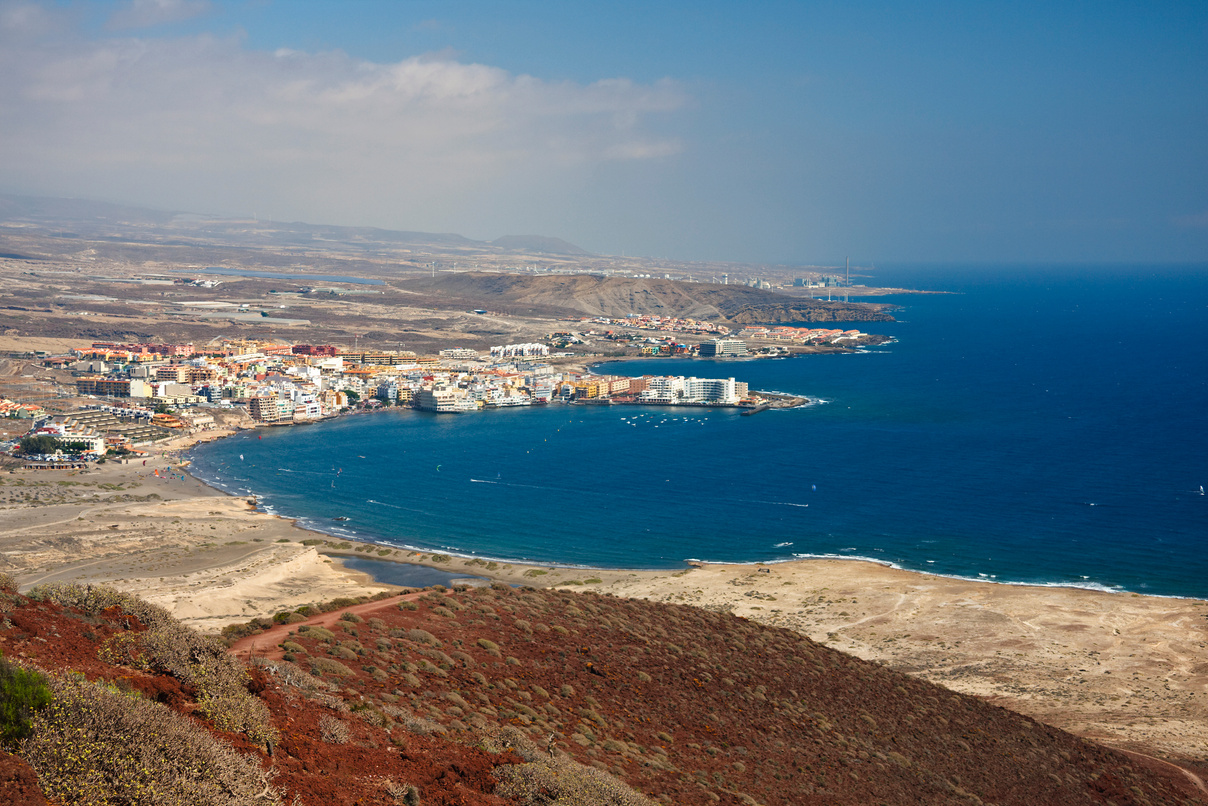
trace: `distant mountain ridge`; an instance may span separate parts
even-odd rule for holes
[[[795,297],[745,286],[698,283],[652,278],[606,277],[585,274],[569,275],[528,275],[473,272],[457,272],[400,280],[397,284],[408,290],[452,296],[490,307],[562,308],[582,315],[620,317],[630,314],[670,316],[723,321],[735,324],[802,322],[870,321],[893,321],[890,312],[894,306],[882,304],[830,302]]]
[[[503,249],[529,253],[533,252],[557,255],[588,256],[593,254],[562,239],[536,235],[522,235],[520,236],[505,236],[495,239],[491,244]]]
[[[55,226],[70,225],[86,236],[112,232],[115,228],[128,227],[139,229],[154,227],[222,237],[232,243],[293,246],[308,245],[327,240],[351,246],[358,243],[441,247],[585,257],[593,254],[560,238],[537,235],[507,235],[490,242],[471,239],[456,233],[434,233],[376,228],[247,219],[234,219],[177,211],[158,210],[91,200],[0,194],[0,220],[23,220]]]

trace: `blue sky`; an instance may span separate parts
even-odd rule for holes
[[[1208,6],[1201,3],[747,3],[271,2],[267,0],[135,0],[131,2],[0,2],[0,190],[89,197],[214,214],[460,233],[477,239],[531,233],[562,237],[598,253],[783,263],[868,262],[1110,262],[1208,260]]]

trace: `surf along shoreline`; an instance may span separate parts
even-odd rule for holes
[[[226,430],[188,437],[154,449],[146,465],[109,462],[86,470],[14,471],[0,476],[0,569],[15,575],[24,590],[37,583],[65,581],[111,585],[159,604],[190,625],[209,630],[321,601],[401,589],[345,566],[347,558],[406,564],[516,585],[559,588],[703,607],[795,631],[833,647],[986,699],[1106,744],[1184,761],[1199,758],[1208,739],[1208,666],[1200,662],[1208,640],[1208,601],[944,577],[854,558],[811,558],[764,564],[693,563],[676,570],[604,569],[508,562],[405,549],[306,530],[290,518],[263,511],[193,475],[179,454],[198,443],[234,434]],[[156,468],[168,468],[165,479],[153,475]]]

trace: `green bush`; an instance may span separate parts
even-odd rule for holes
[[[49,704],[51,695],[46,679],[36,672],[15,665],[0,656],[0,746],[10,747],[29,734],[31,718],[37,711]]]
[[[32,435],[24,437],[20,440],[18,445],[20,454],[52,454],[57,448],[57,444],[55,438],[49,435],[44,434],[35,436]]]

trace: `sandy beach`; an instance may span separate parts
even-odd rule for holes
[[[986,699],[1112,746],[1191,761],[1204,760],[1208,739],[1208,602],[1064,588],[1018,586],[935,577],[859,561],[807,560],[771,565],[711,565],[674,571],[591,570],[496,563],[344,542],[296,527],[290,520],[256,511],[247,499],[228,496],[191,477],[176,456],[188,441],[156,447],[146,463],[106,463],[84,471],[16,471],[0,474],[0,569],[14,575],[25,589],[42,582],[71,581],[112,585],[164,606],[188,624],[207,631],[314,602],[393,589],[341,565],[340,556],[411,563],[518,584],[554,586],[705,607],[796,631],[838,649]]]
[[[228,496],[189,476],[180,461],[171,458],[190,443],[184,440],[155,447],[144,465],[141,459],[126,465],[110,462],[82,471],[16,471],[0,475],[0,568],[16,576],[24,589],[40,583],[69,581],[113,585],[165,607],[189,624],[203,630],[216,630],[227,624],[334,597],[383,590],[363,574],[351,571],[300,542],[318,536],[295,527],[291,521],[256,511],[247,499]],[[205,438],[222,436],[211,431]]]

